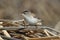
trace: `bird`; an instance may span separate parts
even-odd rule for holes
[[[40,19],[34,17],[35,15],[31,13],[33,12],[28,11],[24,11],[22,15],[25,19],[27,23],[29,23],[31,25],[42,25],[41,20],[42,19],[38,20]],[[39,24],[39,22],[40,22],[40,23]]]

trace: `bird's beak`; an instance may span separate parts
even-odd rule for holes
[[[24,14],[20,14],[23,16],[24,16]]]

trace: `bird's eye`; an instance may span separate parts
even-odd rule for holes
[[[27,12],[29,11],[25,11],[23,12]]]
[[[24,14],[25,14],[29,11],[23,11],[25,12],[21,12]]]

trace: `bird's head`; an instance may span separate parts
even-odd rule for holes
[[[25,11],[21,13],[24,13],[21,15],[26,15],[27,16],[31,15],[31,12],[29,11]]]
[[[31,14],[31,11],[27,10],[22,12],[24,13],[22,14]]]
[[[30,11],[25,11],[21,13],[26,14]]]

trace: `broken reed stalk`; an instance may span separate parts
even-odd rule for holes
[[[47,31],[48,30],[44,29],[45,34],[46,34],[49,38],[50,36]]]
[[[29,40],[27,39],[30,38],[23,35],[22,36],[25,40]]]
[[[7,31],[6,30],[2,30],[2,32],[3,32],[5,36],[10,37],[11,37]],[[3,28],[2,24],[1,26],[0,24],[0,28]],[[3,22],[0,22],[1,25]]]
[[[57,35],[51,32],[46,29],[47,32],[54,36],[58,36]]]
[[[6,27],[0,28],[0,30],[13,30],[13,31],[17,30],[21,30],[26,29],[22,26],[20,27]],[[21,27],[22,27],[22,28],[21,29]]]
[[[0,22],[5,22],[10,21],[12,22],[19,21],[17,22],[24,21],[24,19],[20,20],[10,20],[0,19]]]
[[[0,35],[0,40],[5,40],[1,37]]]
[[[39,38],[40,38],[42,37],[36,34],[34,35],[37,36]]]

